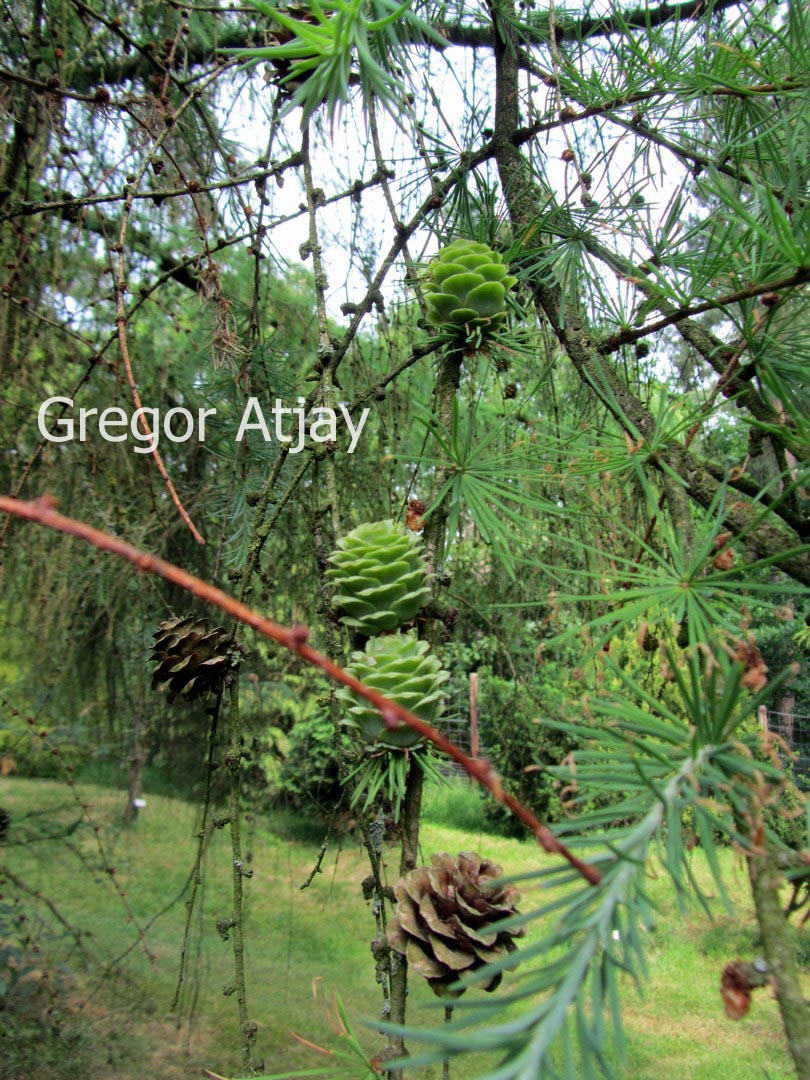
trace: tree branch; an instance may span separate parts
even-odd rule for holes
[[[543,823],[512,795],[505,791],[497,775],[488,762],[471,757],[436,729],[400,705],[364,684],[307,644],[308,630],[304,627],[286,628],[259,614],[241,602],[175,565],[138,549],[121,539],[57,512],[53,498],[44,497],[28,502],[0,496],[0,511],[81,539],[100,550],[109,552],[131,563],[144,572],[155,574],[187,591],[204,602],[216,607],[324,671],[329,677],[347,687],[374,705],[383,716],[406,724],[459,764],[532,831],[545,852],[561,855],[591,884],[598,884],[601,879],[599,870],[581,860],[563,845]]]
[[[603,354],[612,352],[624,345],[632,343],[644,337],[658,332],[665,328],[709,311],[721,309],[731,304],[796,287],[810,281],[810,269],[800,268],[793,273],[769,283],[753,283],[712,299],[672,309],[662,318],[654,322],[638,328],[629,328],[614,335],[599,344],[598,351]]]
[[[692,0],[681,4],[662,4],[655,8],[637,7],[608,18],[585,17],[581,19],[559,20],[556,31],[559,40],[612,35],[627,27],[641,29],[660,26],[670,20],[689,20],[706,16],[708,7],[704,0]],[[146,79],[159,67],[149,52],[138,51],[136,41],[125,37],[121,28],[114,28],[117,33],[134,52],[128,56],[123,55],[100,61],[89,61],[73,69],[68,87],[80,95],[100,85],[114,86]],[[183,60],[188,71],[215,62],[217,54],[229,49],[255,46],[258,42],[255,28],[245,25],[226,24],[219,32],[215,46],[197,34],[189,34],[184,43]],[[484,25],[466,25],[458,21],[435,24],[435,28],[446,40],[447,45],[471,48],[493,48],[495,43],[492,27]],[[711,6],[715,14],[733,6],[736,0],[718,0]],[[100,15],[84,4],[78,4],[88,15],[112,29]],[[440,49],[439,45],[428,39],[429,47]]]

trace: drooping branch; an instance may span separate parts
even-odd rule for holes
[[[127,287],[125,256],[127,233],[134,197],[149,165],[155,157],[168,136],[170,129],[167,125],[156,140],[141,164],[133,180],[125,189],[125,198],[117,246],[118,258],[115,289],[116,307],[116,324],[121,353],[141,430],[148,438],[152,436],[142,405],[130,358],[126,328],[128,320],[125,298]],[[181,501],[158,450],[157,443],[154,439],[151,451],[153,459],[175,507],[196,541],[202,545],[206,542],[192,521]],[[176,122],[195,99],[190,95],[177,109],[172,118]]]
[[[488,762],[471,757],[437,730],[402,706],[362,683],[328,658],[307,644],[308,632],[305,627],[287,628],[263,616],[221,590],[171,563],[142,551],[119,538],[61,514],[55,508],[55,500],[45,497],[27,502],[0,496],[0,511],[81,539],[100,550],[115,554],[143,571],[163,578],[252,628],[265,637],[278,643],[365,699],[379,709],[384,721],[392,726],[405,723],[460,765],[531,830],[545,851],[562,856],[592,885],[601,881],[601,871],[581,860],[562,844],[532,812],[504,789],[499,778]]]
[[[681,22],[706,17],[709,5],[703,0],[691,0],[686,3],[663,3],[653,8],[642,6],[622,10],[608,17],[584,16],[580,18],[558,13],[555,20],[554,35],[556,41],[581,41],[590,37],[607,37],[634,29],[645,30],[659,27],[670,21]],[[449,44],[479,48],[485,46],[494,47],[494,35],[490,26],[466,26],[460,23],[439,24],[437,28],[447,40]],[[538,37],[551,34],[550,21],[544,9],[536,22],[535,31]],[[736,0],[717,0],[711,6],[712,12],[717,14],[735,5]],[[531,16],[523,21],[531,25]]]

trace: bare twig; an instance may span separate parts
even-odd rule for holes
[[[5,880],[20,891],[45,905],[56,920],[74,940],[84,959],[90,964],[98,964],[98,960],[88,948],[84,939],[88,934],[88,932],[74,926],[65,918],[52,900],[47,896],[27,884],[10,870],[6,865],[0,868],[0,881]]]

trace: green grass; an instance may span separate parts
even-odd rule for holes
[[[465,781],[455,779],[444,784],[432,784],[426,787],[423,801],[422,820],[433,825],[450,827],[464,830],[471,833],[483,833],[487,831],[484,812],[485,804],[478,788]]]
[[[231,858],[227,829],[215,831],[203,865],[202,884],[189,945],[187,979],[178,1015],[169,1015],[185,918],[183,888],[193,864],[198,810],[183,802],[152,795],[136,826],[122,830],[123,792],[80,784],[79,795],[102,830],[120,884],[144,933],[149,959],[101,862],[91,826],[79,825],[66,837],[22,845],[13,840],[72,824],[80,815],[70,790],[60,782],[11,778],[0,781],[0,802],[12,812],[13,824],[5,854],[7,867],[30,889],[52,899],[65,920],[88,932],[87,944],[97,961],[87,968],[41,898],[23,896],[27,919],[23,927],[42,947],[35,966],[54,980],[63,961],[68,967],[54,1017],[65,1024],[50,1040],[0,1036],[0,1076],[170,1080],[199,1076],[203,1067],[229,1077],[239,1072],[239,1036],[234,998],[222,994],[232,980],[232,945],[217,934],[216,921],[230,914]],[[331,1006],[338,992],[363,1043],[371,1053],[380,1043],[361,1023],[376,1016],[380,1004],[369,946],[375,926],[360,886],[369,869],[357,839],[349,835],[329,851],[310,888],[300,890],[316,860],[319,841],[289,817],[257,817],[245,824],[243,848],[251,853],[253,877],[245,880],[249,1011],[259,1026],[259,1048],[271,1073],[320,1065],[324,1059],[294,1036],[328,1047],[336,1047]],[[624,987],[629,1051],[617,1074],[635,1080],[744,1080],[793,1076],[775,1004],[769,991],[756,994],[750,1016],[736,1024],[725,1018],[719,994],[720,972],[729,959],[749,955],[755,936],[742,864],[728,851],[723,856],[732,893],[740,905],[737,919],[719,914],[713,925],[697,910],[678,916],[663,874],[650,881],[650,891],[661,912],[649,940],[650,980],[642,1000],[629,983]],[[479,796],[464,785],[428,794],[422,837],[423,856],[438,850],[476,850],[500,863],[509,874],[536,867],[546,858],[533,843],[489,836],[480,828]],[[441,1022],[433,996],[420,979],[411,979],[409,1023],[426,1025]],[[469,1080],[484,1073],[487,1059],[455,1063],[454,1080]],[[524,891],[523,910],[539,904],[539,893]],[[388,876],[395,875],[398,854],[392,845],[388,854]],[[420,1080],[437,1080],[438,1068],[410,1073]],[[695,871],[708,884],[708,877],[696,852]],[[72,1059],[58,1050],[73,1039]],[[6,884],[2,889],[7,901],[17,891]]]

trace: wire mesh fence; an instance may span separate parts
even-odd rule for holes
[[[794,712],[782,712],[774,710],[767,710],[767,725],[769,730],[780,736],[791,749],[795,756],[793,760],[794,772],[798,786],[804,790],[810,790],[810,716],[798,714]]]
[[[458,717],[444,718],[439,725],[442,732],[457,745],[468,753],[472,753],[470,721],[469,717],[460,716]],[[467,774],[461,765],[448,759],[442,758],[438,764],[438,772],[447,777],[459,777],[466,778]],[[478,754],[483,753],[479,747]]]

